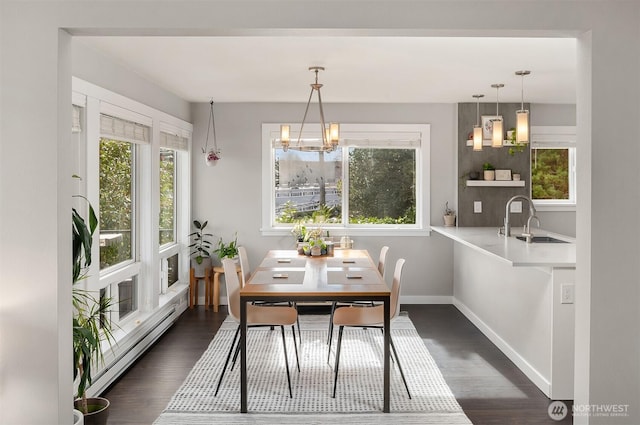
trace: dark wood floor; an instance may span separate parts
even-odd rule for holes
[[[402,309],[408,313],[461,406],[474,424],[572,424],[570,414],[563,422],[552,421],[547,412],[549,401],[544,394],[473,325],[453,305],[402,305]],[[200,307],[185,312],[174,326],[103,395],[111,401],[109,425],[151,424],[160,414],[197,360],[205,350],[226,315],[226,311],[223,306],[218,314]]]

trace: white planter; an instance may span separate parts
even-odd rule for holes
[[[77,410],[78,409],[73,409],[73,425],[84,425],[84,416],[81,411]]]
[[[484,180],[491,181],[495,180],[495,170],[484,170]]]
[[[445,215],[443,216],[444,220],[445,227],[451,227],[455,226],[456,215]]]
[[[194,270],[194,277],[199,278],[204,278],[206,275],[206,270],[212,268],[212,261],[211,257],[203,257],[202,261],[199,265],[195,258],[191,258],[191,266]]]

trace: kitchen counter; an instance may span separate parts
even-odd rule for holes
[[[513,229],[511,238],[499,235],[497,227],[451,227],[433,226],[433,231],[454,241],[452,248],[453,262],[453,304],[499,348],[548,398],[562,400],[573,399],[574,341],[574,293],[575,289],[576,245],[574,238],[555,234],[536,228],[533,233],[538,236],[551,236],[569,243],[527,243],[516,238],[521,232],[521,228]]]
[[[537,236],[551,236],[569,243],[528,243],[515,238],[520,235],[519,229],[512,229],[512,237],[500,236],[496,227],[454,227],[432,226],[432,230],[455,241],[505,262],[514,267],[562,267],[575,268],[576,262],[576,247],[574,238],[549,232],[536,228],[533,233]]]

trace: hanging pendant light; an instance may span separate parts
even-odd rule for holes
[[[479,99],[485,96],[483,94],[476,94],[471,96],[477,99],[477,119],[476,124],[473,128],[473,151],[483,151],[483,128],[480,122],[479,105]]]
[[[311,90],[302,121],[296,145],[291,145],[290,140],[290,125],[281,125],[280,138],[280,142],[284,151],[291,149],[305,151],[329,152],[335,150],[338,146],[340,134],[339,123],[332,122],[326,127],[325,122],[323,108],[320,89],[324,86],[318,82],[318,72],[326,68],[317,66],[307,68],[315,73],[315,82],[310,84]],[[321,144],[304,144],[302,137],[304,127],[311,102],[314,92],[317,92],[319,112]]]
[[[529,75],[531,71],[525,70],[520,71],[516,71],[515,75],[521,76],[522,83],[521,96],[521,109],[516,112],[516,142],[525,144],[529,142],[529,111],[524,109],[524,76]]]
[[[210,102],[210,112],[205,145],[202,149],[202,151],[205,155],[205,161],[208,166],[216,165],[217,161],[221,158],[221,152],[217,145],[216,137],[215,122],[213,106],[213,99]],[[212,129],[213,141],[213,147],[211,148],[208,147],[209,133],[210,128]]]
[[[503,145],[504,132],[503,129],[503,122],[502,118],[499,114],[499,102],[498,93],[500,88],[504,87],[504,84],[498,83],[500,84],[492,84],[491,87],[496,88],[496,118],[492,119],[493,130],[492,133],[492,147],[497,148],[501,148]]]

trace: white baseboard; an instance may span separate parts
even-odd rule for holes
[[[550,382],[542,375],[503,339],[475,314],[463,303],[456,298],[452,297],[454,306],[468,319],[495,345],[547,396],[550,397],[551,389]]]
[[[116,342],[110,350],[104,354],[105,365],[95,372],[92,384],[87,390],[87,395],[91,397],[98,396],[114,382],[142,355],[169,329],[187,307],[188,286],[176,293],[172,301],[160,306],[146,317],[135,329]]]

